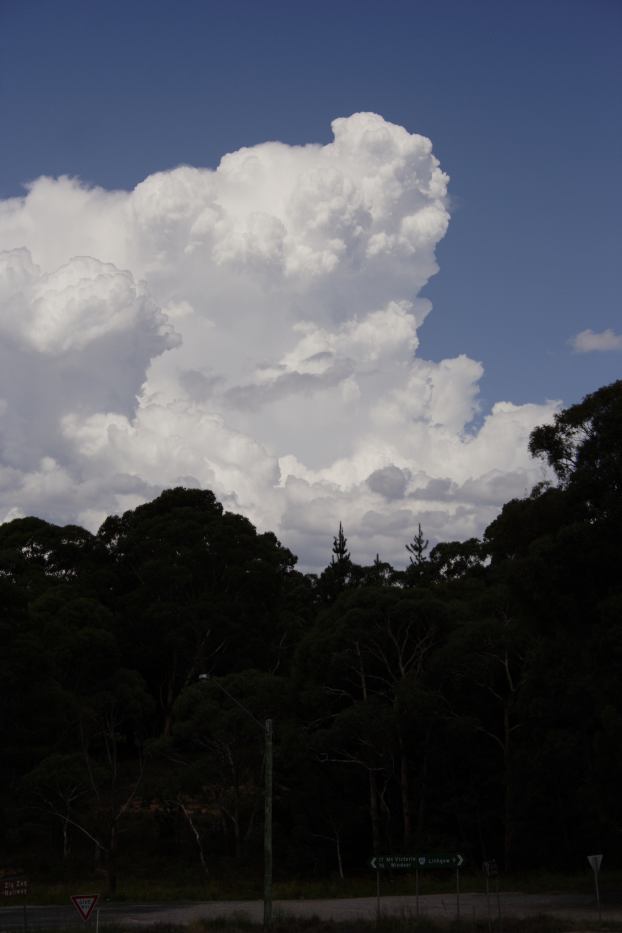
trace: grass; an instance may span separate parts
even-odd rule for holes
[[[583,922],[579,924],[549,916],[537,916],[528,918],[504,917],[501,930],[495,923],[490,929],[485,919],[440,922],[425,918],[417,919],[395,917],[382,917],[379,922],[356,919],[352,920],[326,921],[316,917],[283,919],[276,917],[272,929],[274,933],[622,933],[622,922],[590,922],[589,927]],[[197,921],[187,926],[165,923],[141,926],[141,933],[258,933],[262,925],[253,923],[242,914],[236,916]],[[106,924],[105,933],[135,933],[135,926],[125,926],[121,924]],[[37,933],[76,933],[76,925],[47,931],[37,927]]]
[[[382,917],[379,922],[357,919],[334,921],[323,921],[316,917],[300,919],[274,920],[273,933],[489,933],[487,922],[452,921],[443,923],[425,918],[417,919],[395,917]],[[566,921],[545,916],[526,919],[504,918],[503,933],[572,933],[572,926]],[[189,931],[167,929],[161,933],[247,933],[258,930],[259,925],[251,923],[243,918],[222,918],[209,921],[203,921],[192,926]],[[602,930],[614,928],[602,926]]]
[[[260,899],[262,895],[261,881],[232,872],[229,877],[202,879],[172,876],[169,872],[161,878],[140,878],[120,874],[118,894],[114,898],[115,902],[162,903],[246,899]],[[273,895],[275,900],[286,900],[374,896],[376,892],[376,876],[371,870],[365,874],[350,877],[343,881],[337,877],[319,880],[299,879],[275,881]],[[526,893],[556,893],[593,894],[593,875],[587,871],[571,875],[548,872],[535,872],[502,876],[499,880],[499,890]],[[71,894],[100,892],[104,897],[105,885],[103,879],[93,881],[93,876],[64,882],[43,882],[32,878],[28,904],[68,904]],[[455,875],[451,871],[420,873],[420,894],[451,893],[455,891]],[[381,889],[383,895],[397,895],[414,894],[415,874],[382,872]],[[460,875],[460,888],[464,893],[485,891],[485,882],[481,873],[464,872]],[[622,890],[622,871],[602,871],[599,878],[601,891]],[[491,880],[491,892],[496,887]]]

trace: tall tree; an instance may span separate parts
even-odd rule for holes
[[[419,522],[417,534],[413,538],[411,542],[405,546],[409,554],[409,558],[410,564],[419,567],[425,562],[425,553],[429,546],[429,542],[423,535],[421,524]]]
[[[321,600],[325,603],[331,603],[350,585],[357,581],[361,573],[360,568],[356,567],[351,560],[342,524],[340,521],[338,532],[333,541],[331,561],[320,576],[318,583],[318,590]]]
[[[530,434],[529,449],[532,455],[543,458],[553,470],[561,486],[573,493],[574,501],[581,501],[592,517],[619,516],[622,497],[622,380],[619,380],[588,395],[580,402],[556,414],[552,423],[538,427]]]
[[[417,586],[429,582],[429,565],[426,553],[430,542],[424,536],[421,525],[419,522],[417,532],[414,536],[411,542],[405,545],[406,549],[409,554],[409,565],[404,573],[404,580],[407,586]]]
[[[333,554],[331,561],[332,566],[339,566],[348,565],[350,562],[350,554],[347,548],[347,539],[344,533],[342,524],[340,521],[338,533],[333,540],[333,546],[332,550]]]
[[[270,533],[260,534],[246,517],[225,512],[211,491],[179,488],[166,491],[153,501],[105,522],[98,534],[115,564],[114,606],[123,623],[119,634],[125,650],[143,672],[160,709],[162,733],[172,734],[175,703],[180,694],[202,671],[227,671],[256,666],[269,670],[278,668],[292,618],[280,615],[288,575],[293,572],[295,557]]]
[[[396,790],[394,812],[401,815],[401,842],[407,846],[412,835],[411,764],[419,761],[420,750],[412,745],[428,659],[441,640],[448,624],[448,612],[442,604],[412,591],[389,587],[359,587],[345,592],[329,610],[320,615],[315,625],[301,643],[298,658],[300,675],[313,695],[313,717],[321,723],[327,759],[336,763],[350,762],[366,773],[368,788],[368,809],[375,852],[382,843],[381,812],[388,813],[388,788]]]

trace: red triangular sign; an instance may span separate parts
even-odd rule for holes
[[[84,921],[88,920],[98,900],[99,894],[93,894],[89,895],[72,895],[71,898],[74,906]]]

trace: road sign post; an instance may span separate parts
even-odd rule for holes
[[[419,917],[419,871],[423,869],[456,868],[456,899],[457,919],[460,919],[460,879],[459,872],[464,860],[462,854],[456,853],[455,854],[411,855],[376,855],[371,857],[368,862],[369,866],[376,872],[377,889],[377,921],[380,921],[380,871],[385,870],[403,870],[415,872],[415,884],[416,916]]]
[[[489,933],[492,931],[491,907],[490,902],[490,878],[493,873],[491,866],[496,863],[489,861],[483,861],[482,868],[485,878],[485,888],[487,911],[488,927]]]
[[[495,878],[495,888],[497,904],[497,909],[499,928],[501,929],[502,923],[501,904],[499,886],[499,872],[498,865],[495,859],[491,859],[483,862],[482,869],[484,873],[486,881],[486,895],[487,903],[488,925],[490,930],[492,926],[490,904],[490,889],[489,878]]]
[[[594,854],[587,857],[594,874],[595,890],[599,923],[602,918],[600,896],[599,889],[598,876],[603,858],[603,854]]]

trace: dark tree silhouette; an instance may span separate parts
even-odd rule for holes
[[[405,546],[409,554],[410,565],[420,566],[426,561],[425,554],[429,544],[429,540],[425,539],[422,530],[420,522],[418,525],[418,531],[411,542]]]
[[[333,549],[332,547],[333,556],[331,560],[332,565],[342,565],[350,562],[350,553],[347,547],[347,539],[343,531],[342,523],[340,521],[338,534],[333,538]]]

